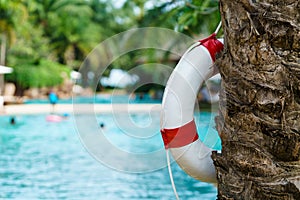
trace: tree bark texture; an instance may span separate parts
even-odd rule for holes
[[[226,0],[220,0],[220,8],[225,41],[225,48],[222,55],[218,58],[216,63],[222,76],[222,90],[220,94],[220,106],[219,115],[216,119],[218,131],[222,140],[222,153],[213,153],[213,158],[216,168],[218,183],[218,199],[253,199],[257,200],[300,199],[300,0],[242,0],[238,1]]]

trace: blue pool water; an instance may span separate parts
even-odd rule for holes
[[[130,97],[130,95],[108,95],[100,94],[98,95],[84,97],[86,96],[78,96],[73,99],[72,98],[68,99],[59,99],[58,102],[60,104],[69,104],[73,102],[77,104],[80,103],[80,104],[85,103],[101,103],[105,104],[114,103],[161,103],[161,99],[155,99],[151,98],[148,94],[143,95],[143,99],[138,96],[134,97]],[[49,99],[29,99],[24,101],[25,104],[42,104],[49,103]]]
[[[116,168],[109,167],[95,159],[89,154],[89,150],[84,148],[78,133],[77,124],[73,115],[58,124],[45,121],[46,115],[25,115],[17,116],[15,125],[9,124],[9,116],[0,116],[0,148],[0,199],[94,199],[109,200],[130,199],[175,199],[166,166],[146,173],[125,173]],[[146,153],[163,149],[163,145],[159,133],[159,114],[155,117],[150,119],[148,114],[131,114],[130,119],[135,126],[142,128],[147,136],[138,138],[130,134],[134,127],[118,123],[122,117],[105,114],[96,116],[97,122],[105,124],[103,133],[113,145],[128,152],[137,153]],[[186,175],[174,162],[172,166],[174,179],[179,195],[183,199],[194,199],[209,200],[216,199],[216,188],[210,184],[200,182]],[[211,113],[203,113],[200,118],[201,122],[200,126],[201,130],[208,128],[208,124],[211,117]],[[220,142],[216,142],[207,141],[213,145],[219,146]],[[76,117],[77,121],[87,116]],[[140,163],[131,163],[135,166]],[[95,135],[99,134],[95,129]],[[156,162],[155,158],[152,162]]]

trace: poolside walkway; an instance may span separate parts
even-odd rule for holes
[[[68,114],[75,113],[77,114],[100,113],[127,112],[133,113],[138,112],[152,112],[154,111],[159,112],[161,109],[161,104],[56,104],[55,107],[55,112],[58,113],[70,113]],[[0,114],[3,115],[29,114],[37,114],[50,113],[52,110],[52,106],[49,104],[20,104],[18,105],[6,105],[3,110]]]

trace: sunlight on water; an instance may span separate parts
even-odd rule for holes
[[[30,116],[17,116],[15,125],[9,125],[9,117],[0,117],[0,124],[1,128],[0,133],[0,199],[109,199],[113,200],[124,199],[175,199],[171,186],[168,173],[166,168],[147,173],[135,174],[122,173],[104,166],[94,159],[91,156],[83,146],[80,141],[73,118],[71,117],[59,123],[50,123],[45,120],[46,115],[34,115]],[[141,133],[143,137],[138,137],[134,138],[126,132],[130,132],[130,127],[126,131],[122,131],[116,124],[112,115],[101,115],[97,116],[97,121],[104,123],[104,130],[105,134],[113,144],[130,152],[149,152],[162,149],[163,145],[159,133],[159,114],[157,118],[148,119],[149,115],[143,114],[137,114],[132,116],[132,121],[142,129],[146,130],[145,126],[150,126],[149,130]],[[216,188],[209,184],[199,182],[189,177],[174,163],[172,166],[175,181],[179,195],[183,199],[216,199]]]

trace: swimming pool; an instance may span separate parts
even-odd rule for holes
[[[135,103],[133,104],[140,103],[161,103],[162,99],[152,99],[150,95],[146,94],[143,95],[142,98],[140,96],[132,97],[129,95],[114,95],[98,94],[94,96],[77,96],[72,99],[73,98],[65,99],[58,99],[57,103],[62,104],[68,104],[73,103],[73,102],[77,104],[96,103],[110,104],[111,103]],[[46,99],[29,99],[24,101],[25,104],[48,104],[50,100]]]
[[[76,127],[73,115],[59,123],[50,123],[45,120],[46,115],[24,115],[16,117],[16,125],[9,124],[9,116],[1,116],[0,121],[0,163],[0,199],[102,199],[118,200],[123,199],[175,199],[171,186],[167,169],[163,168],[144,173],[125,173],[99,162],[91,156],[83,146]],[[135,138],[129,133],[132,127],[118,124],[115,116],[108,114],[96,115],[97,122],[104,124],[103,133],[113,145],[125,151],[135,153],[146,153],[164,149],[159,132],[159,114],[155,117],[150,119],[148,113],[138,113],[130,116],[132,122],[141,128],[146,127],[150,124],[156,124],[156,128],[145,129],[146,137]],[[211,185],[194,180],[185,174],[174,162],[172,166],[174,179],[179,195],[183,199],[201,199],[205,200],[216,199],[216,189]],[[202,113],[200,117],[202,122],[199,127],[203,129],[207,128],[211,117],[211,113]],[[87,116],[83,115],[78,117],[83,119]],[[220,146],[219,141],[215,145]],[[95,131],[96,135],[100,133]]]

